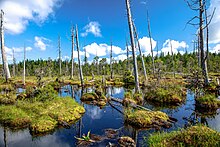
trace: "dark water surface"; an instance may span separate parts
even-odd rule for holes
[[[76,140],[75,138],[87,133],[89,130],[93,134],[105,136],[105,130],[110,128],[114,129],[118,129],[119,133],[118,136],[129,136],[135,139],[137,143],[137,146],[146,146],[144,136],[148,137],[151,134],[157,130],[154,129],[138,131],[128,126],[124,125],[124,120],[123,116],[120,112],[108,105],[101,109],[99,107],[85,104],[83,104],[86,110],[86,112],[80,120],[76,124],[72,125],[69,129],[61,128],[50,134],[40,137],[32,137],[29,132],[29,129],[26,129],[14,132],[6,128],[0,127],[0,147],[58,147],[69,147],[76,146]],[[189,124],[193,124],[199,122],[205,123],[210,127],[220,132],[220,115],[217,114],[211,117],[202,117],[197,113],[195,113],[194,98],[194,94],[188,90],[186,103],[178,107],[174,108],[162,108],[151,105],[147,103],[144,106],[156,110],[160,110],[167,113],[170,116],[179,120],[169,129],[161,129],[164,131],[170,131],[185,127]],[[77,102],[81,103],[80,100],[81,90],[76,87],[66,86],[60,91],[60,96],[74,96]],[[124,94],[125,89],[123,88],[110,87],[106,89],[107,95],[111,95],[114,97],[122,99]],[[117,139],[106,139],[99,143],[94,144],[91,146],[106,146],[110,143],[116,143]],[[88,92],[93,91],[92,87],[84,90],[84,92]],[[118,109],[123,111],[121,107],[116,105]]]

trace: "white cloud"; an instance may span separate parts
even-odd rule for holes
[[[114,59],[118,61],[120,60],[123,61],[126,59],[127,59],[127,55],[125,55],[123,54],[118,56]]]
[[[100,26],[100,24],[98,22],[94,21],[91,22],[84,27],[83,30],[86,30],[84,31],[86,32],[82,33],[81,34],[82,37],[86,37],[90,32],[92,34],[96,37],[102,37]]]
[[[39,50],[45,51],[47,46],[49,45],[44,42],[49,42],[50,40],[46,38],[42,37],[35,36],[35,41],[34,45],[35,47],[41,49]]]
[[[212,53],[220,53],[220,44],[218,44],[211,50],[209,51]]]
[[[220,1],[218,0],[211,0],[210,2],[210,6],[208,10],[208,14],[211,15],[213,12],[214,8],[216,8],[216,10],[213,18],[209,26],[209,32],[210,33],[209,37],[210,35],[209,40],[210,40],[209,43],[220,43],[220,26],[219,28],[220,24]]]
[[[95,55],[100,56],[105,56],[110,53],[111,47],[111,46],[106,44],[101,44],[93,43],[84,47],[88,53],[97,56]],[[124,53],[124,52],[120,47],[112,45],[112,49],[113,54],[117,54],[116,55]]]
[[[5,47],[5,51],[7,56],[7,60],[10,61],[14,60],[13,59],[13,51],[14,49],[14,54],[15,58],[18,58],[23,57],[24,47],[14,47],[10,48],[6,46]],[[26,51],[30,51],[33,49],[30,47],[26,47]]]
[[[34,21],[38,24],[42,24],[45,20],[47,20],[50,15],[54,13],[54,9],[57,8],[62,0],[15,0],[1,0],[0,3],[0,9],[2,9],[5,13],[6,31],[11,34],[19,34],[23,32],[26,28],[28,24],[30,21]]]
[[[142,52],[143,52],[148,55],[149,54],[151,53],[150,38],[146,37],[142,37],[144,38],[140,38],[139,41]],[[151,38],[152,44],[152,46],[153,50],[154,50],[157,44],[157,42]]]
[[[171,43],[172,45],[172,49],[174,54],[178,53],[178,50],[181,54],[185,52],[179,50],[182,49],[188,48],[188,44],[187,46],[186,42],[182,41],[181,42],[173,40],[168,39],[168,41],[167,39],[163,45],[163,49],[162,47],[161,52],[163,52],[166,56],[168,53],[168,51],[171,55]]]

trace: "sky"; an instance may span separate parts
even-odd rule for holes
[[[16,61],[21,61],[23,58],[23,48],[26,47],[28,59],[49,59],[47,58],[57,59],[58,55],[58,37],[60,34],[61,40],[62,60],[69,60],[71,56],[71,47],[70,34],[71,27],[77,25],[79,30],[80,57],[83,59],[86,51],[89,62],[92,62],[97,54],[100,58],[107,58],[108,61],[112,42],[113,48],[113,56],[115,60],[122,60],[126,59],[126,40],[129,41],[128,20],[127,22],[125,0],[0,0],[0,7],[5,13],[4,17],[5,35],[5,46],[9,63],[12,63],[12,53],[14,49]],[[140,45],[143,52],[147,56],[150,52],[150,41],[147,27],[147,12],[148,10],[151,28],[154,53],[155,56],[157,51],[167,53],[170,51],[170,41],[175,53],[179,52],[183,54],[186,50],[189,52],[193,50],[193,46],[192,42],[196,39],[197,28],[194,26],[186,25],[189,20],[199,13],[189,8],[184,0],[131,0],[131,6],[132,16],[138,32]],[[209,0],[207,6],[209,16],[216,7],[215,14],[210,25],[210,52],[220,52],[220,0]],[[77,58],[76,47],[74,54],[75,62]],[[196,19],[194,22],[198,22]]]

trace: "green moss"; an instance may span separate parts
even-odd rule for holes
[[[154,84],[156,83],[151,83],[151,86],[149,86],[147,91],[145,93],[145,99],[148,101],[161,102],[159,103],[170,104],[177,105],[183,103],[185,101],[186,97],[186,90],[180,82],[173,83],[169,81],[165,82],[163,82],[159,85]]]
[[[146,128],[150,127],[156,122],[160,123],[161,122],[167,121],[170,118],[165,113],[158,111],[150,111],[140,110],[136,110],[132,112],[133,111],[129,110],[127,111],[126,112],[126,122],[131,125],[139,128]]]
[[[150,136],[148,140],[149,146],[153,147],[157,147],[164,146],[162,147],[178,146],[206,146],[204,147],[213,146],[219,146],[220,144],[220,133],[217,132],[205,126],[199,125],[197,126],[193,126],[189,128],[180,130],[181,131],[175,131],[168,133],[158,133],[151,136]]]
[[[123,105],[126,106],[130,105],[131,103],[136,104],[142,104],[143,100],[142,95],[138,93],[135,93],[133,96],[131,91],[129,91],[129,92],[127,92],[124,94]]]
[[[123,78],[123,82],[128,85],[132,85],[136,83],[135,82],[134,77],[130,71],[126,71]]]
[[[83,95],[80,99],[83,101],[90,101],[98,99],[98,95],[96,93],[92,92],[91,93],[87,93],[83,94]]]
[[[216,109],[218,109],[220,106],[220,100],[218,99],[217,98],[214,94],[206,94],[206,95],[199,97],[196,99],[196,106],[203,108]]]
[[[30,127],[30,131],[34,133],[43,133],[48,132],[54,130],[54,129],[56,126],[57,125],[57,121],[48,116],[44,115],[45,116],[42,116],[38,118],[32,122]]]
[[[62,98],[57,97],[49,101],[34,101],[34,102],[27,100],[18,100],[16,105],[8,106],[0,106],[0,119],[1,123],[6,124],[13,127],[26,127],[29,123],[31,126],[30,128],[33,134],[42,133],[53,130],[57,125],[58,124],[68,123],[70,124],[73,122],[77,121],[85,113],[85,109],[71,98],[70,97]]]
[[[4,94],[0,94],[0,104],[6,104],[6,105],[10,104],[14,104],[16,101],[16,94],[11,92],[12,93]]]
[[[10,106],[0,106],[0,122],[3,123],[3,124],[13,128],[22,128],[27,126],[31,121],[31,120],[27,113],[25,112],[21,109],[16,107],[17,106],[12,105]]]
[[[11,85],[13,84],[7,83],[4,83],[0,84],[0,91],[14,91],[16,89]]]

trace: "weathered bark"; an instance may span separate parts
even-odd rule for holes
[[[24,58],[23,65],[24,63],[23,68],[23,85],[27,84],[25,83],[26,69],[26,61],[25,63],[26,57],[26,48],[24,44]]]
[[[14,48],[12,54],[13,52],[13,75],[15,78],[16,74],[16,62],[14,52]]]
[[[111,79],[113,79],[113,73],[112,60],[112,43],[111,41],[111,45],[110,56],[110,68],[111,72],[110,70],[111,74]]]
[[[150,26],[150,22],[148,14],[148,11],[147,14],[148,26],[148,30],[150,42],[151,51],[152,61],[153,71],[153,75],[155,75],[155,69],[154,56],[153,51],[152,40]]]
[[[82,69],[80,61],[80,55],[79,51],[80,51],[79,45],[78,32],[78,28],[76,24],[76,41],[78,56],[78,61],[79,67],[79,71],[81,83],[82,86],[84,86],[83,76]]]
[[[147,76],[145,64],[143,56],[142,51],[140,47],[140,43],[138,39],[139,39],[138,36],[136,28],[134,23],[133,21],[134,32],[138,47],[141,59],[142,63],[143,70],[146,83],[148,81],[148,77]]]
[[[127,56],[127,70],[129,70],[129,50],[127,41],[126,40],[126,44]]]
[[[74,29],[72,25],[71,32],[71,36],[72,48],[71,61],[71,79],[73,79],[74,73]]]
[[[172,59],[172,63],[173,69],[172,67],[173,71],[173,75],[175,79],[175,68],[174,57],[172,45],[171,40],[170,41],[171,51]]]
[[[208,76],[207,65],[207,61],[205,57],[204,46],[203,30],[203,18],[204,8],[204,4],[203,0],[199,0],[199,9],[200,7],[199,12],[199,33],[200,31],[199,35],[200,41],[199,39],[200,43],[201,59],[201,64],[202,72],[204,80],[204,84],[207,85],[209,84]]]
[[[140,92],[139,83],[138,76],[137,61],[135,49],[134,35],[133,30],[132,19],[130,7],[130,1],[128,0],[126,0],[127,15],[128,19],[129,30],[130,34],[131,44],[132,51],[133,61],[134,69],[135,85],[135,92]]]
[[[60,77],[62,73],[62,65],[61,52],[61,39],[59,35],[58,37],[58,44],[59,58],[59,73]]]
[[[5,50],[4,41],[4,24],[3,26],[4,20],[4,14],[3,10],[1,10],[0,19],[1,19],[0,21],[1,21],[0,25],[1,41],[1,49],[2,59],[4,72],[6,80],[6,83],[10,77],[11,79],[11,77],[8,65],[7,58]]]

